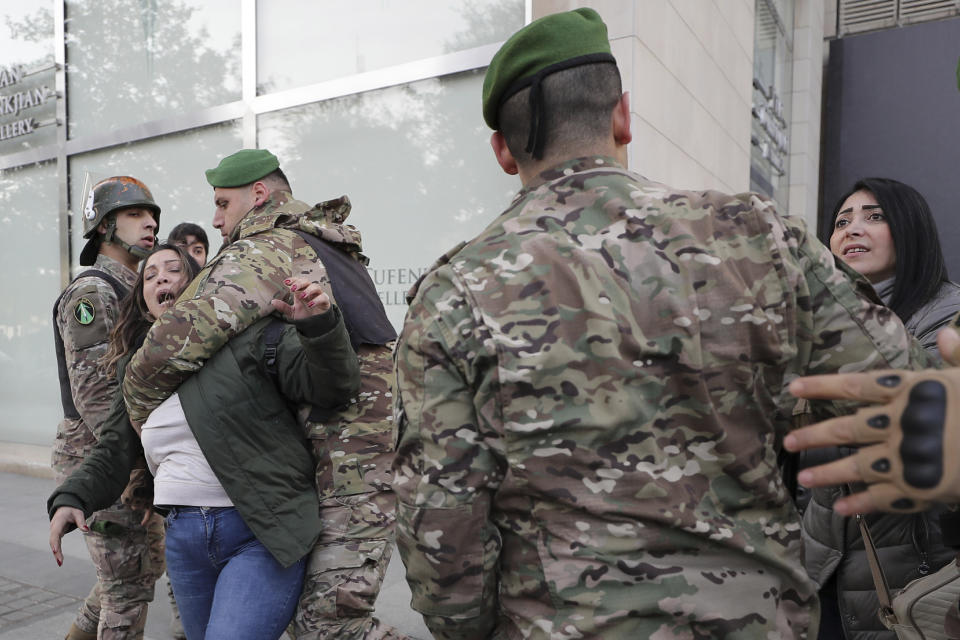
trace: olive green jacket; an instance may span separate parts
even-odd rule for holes
[[[184,413],[206,459],[246,524],[282,565],[290,566],[311,549],[320,531],[317,493],[313,484],[314,464],[305,437],[291,408],[303,402],[326,408],[347,404],[359,388],[359,369],[338,309],[334,306],[331,312],[286,326],[277,349],[275,383],[267,373],[263,332],[272,320],[267,317],[232,339],[177,389]],[[141,443],[130,425],[121,394],[117,392],[111,414],[102,431],[99,443],[76,471],[47,499],[50,518],[59,506],[80,508],[86,516],[116,501],[124,489],[134,462],[142,455]]]

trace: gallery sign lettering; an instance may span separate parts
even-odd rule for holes
[[[34,74],[25,72],[23,65],[14,65],[9,67],[0,67],[0,141],[6,140],[31,134],[41,125],[33,113],[26,113],[31,110],[35,111],[49,102],[56,94],[48,85],[25,87],[25,78]],[[13,120],[7,119],[12,116]]]

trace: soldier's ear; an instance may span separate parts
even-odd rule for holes
[[[269,197],[270,191],[264,183],[260,181],[256,181],[251,187],[254,200],[254,206],[262,205],[267,199]]]
[[[614,140],[618,146],[625,146],[630,143],[632,139],[629,100],[629,92],[624,92],[618,102],[613,111],[612,118],[612,129]]]
[[[518,167],[515,159],[507,146],[504,136],[499,131],[495,131],[491,136],[490,143],[499,164],[504,172],[510,175],[518,175]]]

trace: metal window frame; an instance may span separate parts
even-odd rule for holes
[[[56,143],[0,156],[0,172],[33,164],[55,161],[57,167],[61,288],[70,283],[71,253],[80,249],[72,246],[70,229],[69,162],[72,156],[88,152],[179,133],[199,128],[240,120],[244,148],[255,148],[258,140],[257,117],[262,114],[398,85],[460,73],[485,67],[502,44],[501,42],[349,76],[259,96],[256,92],[257,64],[257,0],[241,0],[241,100],[96,134],[67,139],[67,102],[65,18],[67,0],[57,0],[54,4],[54,46],[57,130]],[[524,0],[524,24],[529,24],[532,18],[534,0]]]

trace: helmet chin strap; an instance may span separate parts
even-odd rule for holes
[[[148,257],[152,252],[152,250],[129,244],[116,235],[116,222],[115,217],[111,215],[110,220],[106,222],[106,230],[102,241],[111,243],[119,246],[138,259],[142,260]]]

